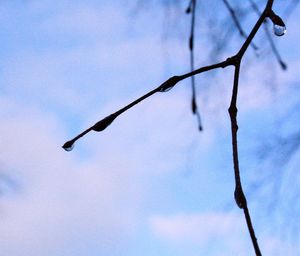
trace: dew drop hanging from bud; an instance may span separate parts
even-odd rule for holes
[[[161,92],[167,92],[171,90],[174,86],[168,86],[170,87],[161,88],[160,91]]]
[[[64,146],[64,150],[68,152],[73,150],[74,146],[74,143],[72,146],[67,148],[65,147]]]
[[[276,36],[283,36],[286,32],[286,27],[285,25],[283,26],[276,24],[275,23],[273,27],[274,33]]]
[[[162,84],[159,88],[159,92],[166,92],[172,89],[177,83],[178,82],[181,80],[183,80],[178,76],[174,76],[170,78]]]
[[[74,147],[74,143],[71,141],[69,141],[65,143],[62,147],[65,151],[69,151],[68,152],[73,150]]]

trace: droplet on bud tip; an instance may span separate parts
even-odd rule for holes
[[[70,150],[71,152],[74,147],[74,142],[73,141],[69,141],[65,143],[62,147],[65,151],[69,152]]]
[[[172,89],[180,80],[178,76],[174,76],[170,78],[161,85],[159,89],[160,92],[166,92]]]
[[[283,25],[274,24],[273,29],[275,35],[278,36],[283,36],[286,32],[286,27],[287,26]]]

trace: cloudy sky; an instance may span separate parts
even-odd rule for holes
[[[189,63],[186,40],[188,28],[173,34],[165,30],[166,19],[164,9],[159,5],[150,5],[136,13],[135,1],[80,1],[16,0],[0,2],[0,117],[1,121],[0,158],[0,238],[1,256],[69,256],[98,255],[117,256],[160,255],[169,256],[220,255],[251,255],[253,251],[242,213],[235,205],[233,198],[234,179],[231,163],[230,125],[227,110],[231,93],[232,69],[217,71],[219,79],[210,77],[198,81],[205,89],[200,89],[199,102],[203,114],[204,132],[199,134],[195,120],[191,113],[189,82],[183,82],[169,92],[155,95],[124,114],[102,133],[91,133],[78,141],[72,153],[62,150],[63,143],[105,116],[159,85],[170,76],[187,72]],[[282,72],[262,39],[258,41],[267,57],[255,60],[253,52],[244,62],[250,66],[244,70],[239,98],[241,165],[248,174],[244,176],[246,192],[251,192],[246,179],[254,169],[251,146],[255,147],[255,140],[265,139],[274,127],[274,113],[297,98],[299,59],[298,45],[300,32],[295,11],[287,22],[288,32],[283,38],[273,37],[289,67],[287,72]],[[250,197],[249,204],[260,245],[265,255],[293,255],[298,249],[295,242],[283,238],[266,212],[260,213],[258,197]],[[282,215],[279,222],[288,219],[290,215]],[[205,47],[199,44],[200,51],[206,55]],[[256,131],[268,128],[258,136]],[[285,5],[280,0],[279,11]],[[206,83],[214,81],[214,87]]]

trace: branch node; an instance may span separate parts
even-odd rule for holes
[[[222,66],[225,67],[229,65],[237,66],[240,62],[240,57],[237,55],[233,55],[235,56],[228,57],[226,60],[227,65]]]
[[[181,80],[179,76],[174,76],[170,78],[166,81],[159,87],[159,91],[162,92],[166,92],[170,90]]]
[[[112,114],[108,116],[96,123],[92,128],[92,130],[97,131],[95,132],[99,132],[105,130],[114,120],[117,116],[114,114]]]
[[[236,118],[238,110],[236,106],[232,104],[231,104],[229,108],[228,107],[228,111],[230,115],[230,117],[232,117]]]
[[[269,17],[273,23],[274,24],[281,26],[285,26],[285,24],[281,18],[281,17],[276,14],[275,14],[273,10],[271,10],[267,13],[267,17]]]
[[[237,206],[241,209],[245,209],[247,206],[247,201],[243,191],[241,185],[237,185],[234,192],[234,196]]]

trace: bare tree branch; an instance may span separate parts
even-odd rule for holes
[[[220,68],[224,68],[228,66],[234,66],[234,76],[231,101],[228,111],[230,116],[231,124],[232,149],[233,159],[233,165],[235,180],[235,185],[234,198],[239,208],[243,209],[248,229],[252,242],[253,247],[255,252],[258,256],[262,255],[255,234],[247,204],[246,196],[243,191],[239,167],[237,133],[238,129],[237,116],[238,111],[237,106],[238,88],[239,84],[240,68],[241,62],[246,51],[251,44],[254,37],[266,18],[270,18],[275,26],[281,27],[285,29],[285,25],[281,18],[273,12],[272,8],[274,0],[267,0],[265,8],[243,44],[236,55],[228,58],[224,61],[197,69],[182,75],[171,77],[156,88],[124,107],[101,120],[86,130],[81,133],[71,140],[66,142],[63,146],[65,150],[70,151],[74,145],[75,141],[82,137],[91,131],[102,131],[108,127],[117,117],[137,104],[149,97],[158,92],[165,92],[170,90],[179,82],[185,79],[201,73],[207,72],[214,69]],[[195,2],[191,0],[191,6],[195,7]],[[191,38],[193,39],[193,34],[191,34]],[[193,49],[192,45],[189,49]],[[228,3],[226,0],[223,2]]]
[[[269,30],[267,26],[267,23],[265,23],[264,26],[265,33],[270,44],[272,50],[274,54],[276,59],[283,70],[285,70],[287,69],[287,65],[286,64],[282,59],[278,50],[270,34]],[[261,12],[260,12],[258,7],[254,1],[253,0],[249,0],[250,3],[252,8],[258,15],[259,17],[261,14]]]
[[[189,40],[190,60],[190,67],[191,71],[194,70],[194,39],[195,19],[196,14],[195,16],[196,6],[197,0],[191,0],[188,7],[186,11],[186,13],[190,14],[191,12],[191,27]],[[191,78],[192,98],[192,112],[197,116],[198,126],[198,127],[201,132],[203,129],[200,112],[198,108],[197,102],[196,99],[196,93],[195,78],[193,75]]]
[[[247,38],[247,36],[242,27],[236,14],[234,10],[227,0],[223,0],[223,2],[228,10],[238,30],[241,36],[245,39]],[[255,50],[259,49],[258,48],[252,41],[251,43],[251,47]]]

